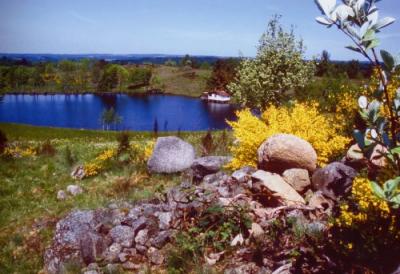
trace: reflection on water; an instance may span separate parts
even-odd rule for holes
[[[135,95],[113,94],[83,94],[81,95],[8,95],[0,96],[0,122],[7,122],[59,127],[94,129],[101,129],[100,116],[104,110],[113,107],[123,120],[118,128],[124,130],[140,130],[151,131],[156,127],[160,131],[195,130],[220,129],[227,128],[226,120],[234,120],[235,107],[231,105],[204,102],[198,99],[180,96],[160,95]]]

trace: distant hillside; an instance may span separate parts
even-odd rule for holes
[[[153,54],[125,54],[127,55],[119,54],[14,54],[0,53],[0,58],[3,58],[13,60],[22,60],[24,59],[29,62],[57,62],[61,60],[70,60],[74,61],[84,59],[86,58],[89,59],[105,60],[110,62],[121,63],[141,64],[145,63],[160,64],[164,64],[168,60],[178,62],[185,56],[181,55],[175,55]],[[217,60],[225,58],[226,57],[210,56],[194,56],[190,56],[196,59],[200,63],[204,62],[213,63]]]

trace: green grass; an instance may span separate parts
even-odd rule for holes
[[[162,65],[154,68],[153,72],[155,77],[159,78],[161,82],[162,89],[167,93],[172,94],[190,96],[195,97],[199,97],[203,92],[207,91],[207,82],[211,74],[211,70],[199,69],[194,69],[166,66]]]
[[[6,135],[10,143],[15,145],[36,147],[49,140],[56,150],[55,156],[38,155],[38,156],[8,159],[0,157],[0,243],[1,247],[0,256],[0,273],[37,273],[43,266],[43,250],[50,244],[54,229],[55,223],[73,209],[89,209],[103,207],[115,202],[130,201],[152,198],[162,190],[181,182],[181,175],[151,175],[147,173],[145,163],[123,165],[115,163],[108,169],[97,176],[78,181],[71,180],[70,174],[72,167],[68,163],[65,156],[66,147],[69,147],[76,160],[76,164],[91,161],[106,148],[117,146],[116,138],[117,132],[109,132],[39,127],[0,123],[0,128]],[[75,197],[71,197],[64,201],[58,201],[56,197],[59,190],[65,190],[68,184],[78,184],[84,189],[84,193]],[[202,132],[182,132],[181,137],[194,145],[200,156],[201,153],[201,138],[206,134]],[[130,132],[131,141],[144,141],[154,139],[152,132]],[[231,135],[228,131],[224,145],[221,141],[213,154],[222,155],[227,154],[227,145],[231,140]],[[213,132],[214,142],[221,140],[222,132]],[[173,135],[173,133],[163,133],[159,135]]]

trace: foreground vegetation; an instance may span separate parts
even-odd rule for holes
[[[144,155],[140,155],[132,161],[113,160],[97,174],[75,183],[70,174],[74,165],[91,163],[97,157],[109,149],[115,150],[119,147],[117,138],[120,134],[116,132],[89,131],[38,127],[9,124],[0,124],[0,130],[4,132],[8,140],[8,146],[19,155],[15,157],[0,157],[0,243],[2,247],[0,254],[0,273],[35,273],[43,267],[42,255],[45,247],[49,244],[56,222],[72,209],[89,209],[107,206],[111,203],[121,203],[125,201],[134,201],[153,198],[166,188],[181,182],[181,175],[149,175],[146,170]],[[203,142],[206,132],[188,133],[183,132],[179,136],[195,146],[199,154],[210,153],[227,154],[226,145],[230,136],[226,133],[220,132],[212,133],[211,147],[209,141]],[[57,199],[57,191],[66,189],[69,184],[79,184],[85,191],[79,195],[61,201]],[[154,133],[144,133],[128,132],[132,144],[142,144],[155,138]],[[222,136],[228,140],[221,141]]]

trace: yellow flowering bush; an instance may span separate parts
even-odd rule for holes
[[[353,182],[351,196],[349,200],[340,205],[340,212],[338,216],[334,221],[334,234],[338,241],[351,252],[356,252],[356,255],[363,257],[370,253],[375,253],[390,247],[399,248],[398,245],[400,239],[399,220],[399,216],[392,210],[387,202],[377,197],[373,192],[370,182],[367,178],[357,177]]]
[[[24,157],[28,157],[35,156],[37,155],[37,151],[36,148],[29,146],[25,148],[24,147],[16,146],[8,146],[10,147],[6,147],[4,151],[4,155],[11,157],[17,158]]]
[[[136,142],[131,144],[131,149],[134,155],[134,159],[132,160],[139,162],[145,162],[149,159],[152,154],[154,147],[155,143],[156,142],[152,140],[144,143]]]
[[[102,170],[106,169],[108,162],[117,155],[117,151],[114,149],[110,148],[105,150],[101,153],[91,162],[87,163],[84,165],[85,177],[90,177],[98,175]]]
[[[146,144],[144,148],[144,156],[146,161],[150,158],[153,152],[155,144],[155,141],[150,141],[146,142]]]
[[[91,177],[96,175],[101,171],[102,167],[100,164],[96,163],[88,163],[84,165],[85,178],[86,177]]]
[[[104,151],[99,155],[97,156],[95,160],[102,162],[106,161],[112,158],[116,155],[116,150],[115,150],[111,148],[109,149],[108,149]]]
[[[350,139],[342,134],[339,126],[332,126],[334,123],[333,119],[319,112],[317,103],[296,103],[292,108],[271,106],[262,114],[261,119],[256,117],[247,109],[237,112],[238,120],[234,122],[229,122],[234,134],[236,141],[231,148],[233,159],[228,167],[232,169],[236,169],[245,166],[257,166],[257,149],[267,138],[275,134],[282,133],[292,134],[304,139],[311,143],[318,155],[318,161],[320,165],[326,164],[329,160],[338,156],[343,152]]]

